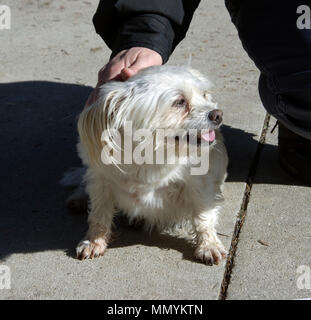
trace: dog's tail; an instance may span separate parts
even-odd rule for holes
[[[64,173],[64,175],[60,181],[60,184],[66,187],[72,188],[77,187],[81,185],[83,181],[83,178],[86,172],[86,168],[84,167],[73,167]]]

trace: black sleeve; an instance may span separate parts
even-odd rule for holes
[[[145,47],[158,52],[162,57],[163,63],[167,62],[170,55],[178,44],[185,36],[188,29],[194,12],[201,0],[101,0],[93,19],[94,24],[96,31],[103,39],[108,46],[112,51],[112,57],[122,50],[137,46]]]

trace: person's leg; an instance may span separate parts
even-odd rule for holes
[[[287,128],[301,140],[307,144],[311,138],[311,29],[298,29],[296,21],[301,14],[297,14],[297,8],[306,2],[295,0],[287,1],[281,0],[226,0],[226,6],[237,29],[244,48],[261,72],[259,83],[259,93],[264,106],[270,114],[277,118],[284,129],[279,132],[283,135]],[[286,142],[288,132],[279,140],[280,144]],[[303,155],[311,160],[310,153],[307,148]],[[298,164],[302,169],[305,165]]]

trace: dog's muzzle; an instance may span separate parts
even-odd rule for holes
[[[223,111],[219,109],[215,109],[207,113],[208,120],[214,124],[215,126],[219,126],[222,122],[223,118]]]

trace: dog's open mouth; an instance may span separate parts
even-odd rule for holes
[[[215,130],[209,130],[208,132],[202,133],[201,134],[197,136],[197,144],[200,145],[205,142],[205,143],[209,143],[207,144],[212,145],[215,141],[216,137]]]
[[[207,143],[210,145],[211,145],[215,142],[216,138],[216,135],[215,130],[208,130],[210,131],[199,134],[195,137],[196,136],[190,136],[189,132],[184,138],[187,142],[188,143],[193,143],[191,144],[197,143],[195,144],[199,145],[203,142]],[[175,139],[178,140],[179,140],[180,137],[176,136]]]
[[[215,130],[209,130],[208,133],[205,133],[201,134],[200,140],[201,139],[202,139],[210,143],[213,143],[215,141],[216,137]]]

